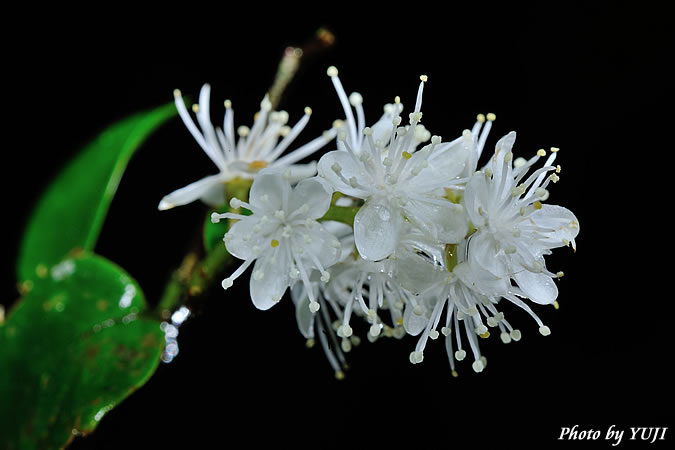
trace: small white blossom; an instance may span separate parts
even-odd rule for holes
[[[439,136],[431,136],[431,143],[417,150],[418,145],[429,137],[429,133],[420,126],[423,87],[427,77],[422,76],[413,113],[409,115],[409,127],[400,127],[402,106],[399,101],[385,108],[385,115],[372,127],[366,127],[361,96],[352,95],[348,100],[337,74],[337,70],[331,66],[329,72],[346,114],[346,129],[338,133],[338,150],[327,153],[319,160],[318,171],[337,191],[366,201],[355,217],[354,228],[356,246],[361,256],[372,261],[382,260],[394,251],[406,222],[411,222],[420,229],[444,242],[457,242],[465,236],[467,223],[461,206],[444,199],[444,188],[459,186],[464,181],[459,178],[471,157],[471,142],[462,137],[448,143],[442,143]],[[355,121],[350,103],[356,107],[357,117]]]
[[[497,308],[501,298],[505,298],[526,311],[537,321],[541,335],[547,335],[551,332],[520,298],[526,296],[519,288],[510,285],[508,278],[497,278],[472,262],[468,252],[468,239],[457,246],[452,246],[451,250],[442,261],[421,252],[410,253],[398,259],[399,273],[408,274],[400,279],[412,289],[404,314],[403,324],[408,334],[419,337],[416,347],[410,354],[410,361],[415,364],[423,361],[425,348],[429,339],[438,339],[441,333],[445,338],[446,349],[453,376],[457,376],[454,363],[466,359],[468,349],[473,355],[472,369],[481,373],[488,361],[480,352],[479,338],[490,337],[490,328],[499,328],[501,341],[505,343],[520,340],[521,334],[520,330],[513,328]],[[455,258],[454,267],[448,267],[448,260],[451,256]],[[410,270],[415,274],[414,278],[409,275]],[[445,320],[441,322],[445,311]]]
[[[160,201],[158,209],[164,210],[189,203],[199,199],[214,207],[221,206],[225,201],[225,183],[235,178],[253,179],[260,170],[267,167],[290,169],[292,181],[297,181],[315,175],[316,163],[296,164],[300,160],[309,156],[322,147],[335,137],[336,131],[332,129],[315,139],[291,152],[284,154],[309,121],[311,109],[305,107],[305,114],[293,128],[287,127],[288,115],[285,111],[273,111],[271,103],[266,95],[263,100],[252,127],[240,126],[235,133],[233,118],[234,113],[229,100],[225,101],[226,112],[222,128],[213,126],[210,115],[210,85],[205,83],[201,90],[198,104],[193,107],[199,127],[194,122],[186,108],[179,90],[174,91],[175,103],[180,116],[186,126],[203,150],[219,170],[218,174],[209,176],[169,194]],[[240,136],[235,143],[235,134]]]
[[[315,315],[307,307],[310,301],[307,289],[302,283],[297,283],[292,287],[291,296],[296,307],[296,318],[298,327],[310,346],[314,345],[317,335],[326,356],[339,379],[344,375],[343,370],[346,365],[344,353],[351,351],[352,347],[359,344],[360,338],[356,333],[357,325],[351,326],[354,315],[369,325],[366,336],[371,343],[381,336],[400,338],[405,336],[402,315],[408,293],[400,287],[391,275],[392,261],[371,262],[355,256],[353,234],[351,227],[335,222],[324,222],[325,227],[340,239],[343,249],[341,261],[327,269],[330,274],[329,283],[321,283],[316,272],[311,281],[314,296],[322,307]],[[391,326],[381,313],[387,311],[391,321]]]
[[[345,354],[360,342],[357,319],[364,320],[370,342],[384,336],[402,338],[406,333],[419,338],[408,359],[415,364],[423,361],[426,344],[443,336],[452,372],[456,377],[456,363],[471,354],[473,371],[482,372],[488,362],[481,353],[479,341],[497,330],[503,343],[520,340],[521,332],[510,324],[498,308],[503,299],[532,315],[544,337],[551,332],[525,301],[554,305],[558,292],[554,279],[563,275],[547,270],[544,259],[556,247],[575,246],[580,223],[567,208],[543,204],[549,197],[548,184],[557,182],[561,166],[553,166],[558,149],[554,148],[542,167],[529,171],[547,153],[541,149],[530,161],[513,157],[514,132],[500,139],[488,164],[478,171],[478,164],[496,115],[477,115],[475,125],[447,144],[421,125],[423,92],[427,77],[422,75],[414,107],[403,126],[401,99],[385,106],[383,116],[367,128],[362,96],[358,92],[347,96],[334,66],[327,70],[344,111],[345,121],[337,121],[331,131],[288,154],[282,156],[309,120],[310,109],[292,129],[287,126],[288,113],[273,111],[266,96],[252,128],[240,127],[236,144],[231,105],[227,100],[223,129],[212,127],[209,112],[210,87],[204,84],[195,111],[199,127],[193,122],[178,91],[175,102],[184,123],[221,173],[203,179],[165,197],[159,207],[165,209],[199,199],[216,206],[224,201],[224,183],[237,177],[253,180],[247,203],[233,197],[230,206],[234,209],[247,208],[251,216],[232,212],[212,214],[212,220],[236,219],[223,239],[229,253],[244,261],[221,285],[226,289],[251,267],[250,294],[255,307],[265,310],[278,303],[290,286],[298,327],[310,347],[318,339],[338,379],[344,377]],[[317,164],[295,165],[337,136],[336,149],[323,155]],[[353,224],[317,221],[324,216]],[[333,191],[341,193],[329,215]]]
[[[324,290],[324,296],[332,302],[340,307],[342,313],[338,333],[342,337],[349,337],[352,328],[350,323],[353,312],[362,317],[370,326],[368,332],[368,339],[373,341],[383,332],[399,338],[405,334],[402,328],[402,315],[405,299],[408,294],[404,291],[392,276],[392,260],[373,262],[359,257],[348,259],[333,267],[331,271],[331,280]],[[380,313],[388,310],[389,319],[385,321]]]
[[[313,270],[317,270],[323,282],[327,282],[330,276],[326,269],[338,261],[341,251],[341,243],[316,220],[324,215],[330,206],[332,192],[322,179],[315,177],[303,180],[293,188],[287,176],[274,169],[262,169],[254,181],[249,194],[249,204],[235,198],[230,202],[233,208],[245,207],[253,213],[249,216],[232,213],[214,214],[211,219],[216,222],[223,218],[239,219],[225,235],[224,240],[228,253],[245,261],[233,274],[223,280],[222,285],[226,290],[255,261],[250,280],[250,294],[255,307],[264,310],[269,309],[281,299],[288,287],[298,280],[304,284],[309,294],[310,302],[309,306],[313,313],[320,307],[313,293],[310,280]]]
[[[553,149],[544,166],[536,170],[526,178],[529,170],[546,152],[541,150],[527,162],[514,168],[512,149],[516,136],[515,132],[511,132],[497,143],[495,154],[488,165],[469,180],[465,193],[465,204],[470,220],[478,231],[471,236],[470,249],[471,257],[484,269],[498,277],[511,277],[532,301],[542,304],[550,304],[555,301],[558,291],[553,279],[559,276],[546,269],[544,258],[553,248],[570,245],[576,249],[575,238],[579,231],[579,222],[572,212],[563,207],[541,204],[548,196],[547,185],[558,180],[559,167],[553,165],[558,149]]]

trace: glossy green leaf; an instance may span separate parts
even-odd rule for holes
[[[47,188],[28,221],[18,254],[17,274],[20,281],[34,280],[49,267],[59,262],[66,254],[74,249],[92,250],[97,240],[110,204],[129,160],[147,137],[177,112],[173,103],[152,110],[135,114],[110,126],[91,142],[72,160]]]
[[[139,317],[146,307],[144,297],[137,283],[121,269],[104,258],[83,252],[77,257],[70,256],[51,268],[46,275],[14,308],[0,329],[0,447],[7,450],[61,448],[77,434],[91,432],[105,413],[146,382],[158,366],[163,348],[164,337],[158,321]]]

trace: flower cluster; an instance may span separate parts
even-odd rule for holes
[[[417,336],[417,343],[408,355],[411,363],[421,363],[428,341],[444,337],[452,374],[456,375],[455,365],[471,352],[473,370],[480,373],[487,363],[478,343],[497,327],[503,343],[520,340],[521,332],[506,320],[500,304],[505,300],[530,313],[544,337],[551,332],[528,304],[555,304],[558,293],[555,280],[564,274],[547,269],[544,258],[556,247],[575,246],[580,223],[569,209],[544,203],[549,197],[548,185],[559,181],[560,166],[554,164],[559,149],[540,150],[530,159],[514,158],[515,131],[500,139],[486,165],[478,166],[496,115],[478,115],[475,125],[450,142],[430,133],[421,123],[423,90],[428,77],[422,75],[413,110],[405,116],[400,98],[385,106],[381,119],[367,127],[362,97],[359,93],[346,94],[335,67],[327,69],[344,111],[344,120],[338,120],[324,135],[282,156],[308,121],[310,109],[293,129],[285,126],[289,114],[272,111],[268,98],[264,99],[252,129],[240,127],[235,145],[230,101],[225,101],[226,111],[223,129],[212,127],[209,115],[209,86],[205,85],[195,110],[201,133],[192,120],[177,91],[176,104],[185,124],[221,172],[165,196],[159,207],[164,209],[199,199],[216,206],[225,204],[227,182],[237,177],[253,180],[247,199],[230,198],[230,212],[212,214],[212,221],[231,220],[231,226],[223,238],[228,252],[244,262],[221,283],[226,290],[250,267],[250,295],[255,307],[265,310],[279,302],[288,290],[295,305],[298,328],[311,346],[317,337],[338,377],[343,376],[344,354],[361,341],[352,328],[354,316],[367,324],[366,338]],[[317,163],[295,164],[330,144]]]

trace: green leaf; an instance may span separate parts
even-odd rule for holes
[[[164,337],[158,321],[139,317],[146,307],[144,297],[137,283],[121,269],[103,257],[82,252],[78,256],[66,258],[48,271],[48,275],[20,300],[0,328],[0,437],[4,449],[43,449],[62,448],[77,434],[91,432],[105,413],[146,382],[158,366],[163,348]]]
[[[148,136],[176,113],[176,106],[172,103],[152,110],[135,114],[114,124],[106,129],[80,152],[50,184],[41,198],[27,224],[19,252],[17,274],[20,281],[34,280],[74,249],[93,250],[111,202],[130,158]]]

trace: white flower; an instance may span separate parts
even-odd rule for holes
[[[356,259],[350,258],[331,268],[331,280],[324,290],[324,296],[340,310],[339,324],[337,331],[339,337],[348,338],[352,335],[352,328],[350,324],[353,312],[362,317],[370,325],[368,332],[368,340],[373,341],[383,332],[388,336],[400,338],[405,334],[402,326],[402,314],[407,294],[392,277],[392,260],[374,262],[358,257]],[[390,318],[391,325],[387,324],[378,313],[383,310],[388,311]]]
[[[431,143],[418,150],[419,143],[429,138],[429,133],[420,126],[422,95],[426,76],[422,76],[413,113],[409,114],[410,126],[400,127],[402,106],[399,101],[385,108],[385,115],[372,127],[365,127],[361,95],[353,94],[348,99],[337,76],[337,69],[333,67],[328,70],[346,114],[347,130],[338,133],[338,150],[323,155],[318,164],[319,175],[329,181],[335,190],[366,201],[355,217],[354,228],[356,246],[361,256],[372,261],[382,260],[394,251],[406,221],[444,242],[457,242],[464,237],[467,230],[466,219],[461,206],[445,200],[443,188],[459,187],[463,180],[459,179],[471,157],[471,141],[461,137],[449,143],[441,143],[441,137],[431,137]],[[357,117],[356,121],[349,102],[356,107]]]
[[[527,297],[539,304],[550,304],[555,301],[558,291],[553,279],[561,275],[546,270],[544,258],[554,248],[569,244],[576,249],[575,238],[579,231],[579,222],[572,212],[563,207],[541,204],[549,195],[546,188],[550,182],[558,182],[560,167],[552,165],[559,149],[553,148],[544,166],[536,170],[523,181],[529,170],[546,152],[542,149],[528,161],[519,160],[519,164],[514,168],[512,149],[516,136],[515,132],[511,132],[497,143],[495,155],[483,170],[472,177],[467,184],[464,200],[468,215],[477,231],[471,238],[469,252],[477,264],[497,277],[512,277]]]
[[[424,351],[429,339],[436,340],[442,333],[445,338],[446,349],[453,376],[457,376],[454,362],[464,360],[468,354],[461,335],[465,337],[474,360],[472,367],[475,372],[482,372],[488,361],[480,352],[479,338],[488,338],[490,334],[489,328],[499,328],[501,341],[506,344],[521,339],[521,331],[513,328],[496,307],[503,297],[525,310],[538,322],[540,334],[547,336],[551,331],[518,296],[525,296],[519,289],[510,285],[508,278],[497,278],[477,265],[473,264],[468,253],[468,239],[457,246],[447,246],[445,258],[440,259],[421,252],[411,252],[404,256],[399,257],[398,264],[402,282],[411,288],[413,294],[407,300],[403,323],[406,331],[413,336],[421,335],[414,350],[408,358],[415,364],[424,360]],[[445,309],[445,320],[441,322]]]
[[[233,198],[230,205],[235,209],[243,206],[253,213],[249,216],[231,213],[211,215],[214,223],[223,218],[239,219],[224,236],[227,251],[244,262],[231,276],[224,279],[221,286],[226,289],[255,261],[250,281],[250,294],[255,307],[264,310],[269,309],[281,299],[287,288],[297,280],[301,280],[309,293],[310,307],[314,313],[320,307],[310,287],[311,272],[315,269],[319,271],[322,281],[327,282],[330,276],[326,269],[338,261],[341,251],[341,243],[316,220],[324,215],[330,206],[332,192],[323,180],[317,177],[305,179],[292,188],[288,176],[275,169],[262,169],[255,179],[249,194],[249,204]]]
[[[310,279],[312,294],[320,306],[318,313],[307,306],[311,304],[309,292],[304,283],[295,283],[291,289],[291,297],[295,306],[298,329],[307,340],[307,347],[313,347],[317,336],[328,361],[335,372],[335,377],[341,380],[344,376],[344,370],[347,366],[344,352],[349,352],[353,346],[360,342],[358,336],[342,337],[342,341],[338,342],[337,331],[339,327],[339,320],[343,315],[343,305],[337,304],[332,300],[326,300],[324,293],[328,286],[336,280],[335,275],[339,270],[341,263],[350,258],[353,247],[353,232],[350,226],[337,222],[327,221],[323,223],[325,229],[333,234],[341,242],[342,250],[339,262],[328,269],[330,276],[329,283],[322,283],[316,271]],[[332,320],[330,311],[337,315],[338,320]],[[330,303],[330,308],[325,306]]]
[[[340,262],[327,269],[330,274],[330,282],[321,284],[316,272],[311,281],[314,296],[321,306],[316,315],[307,307],[310,302],[308,291],[302,283],[296,283],[291,290],[291,296],[295,305],[298,328],[310,347],[314,345],[317,336],[329,362],[333,368],[337,378],[343,378],[346,365],[344,353],[350,352],[353,346],[359,345],[361,339],[351,327],[352,320],[355,315],[370,325],[366,334],[369,341],[373,342],[382,336],[400,338],[405,336],[402,314],[408,293],[397,284],[391,274],[392,260],[372,262],[354,255],[353,231],[349,226],[335,222],[324,222],[325,227],[340,239],[343,250]],[[391,325],[379,314],[387,310]]]
[[[219,169],[219,174],[209,176],[171,193],[160,201],[158,208],[164,210],[189,203],[199,199],[214,207],[221,206],[225,201],[225,183],[237,177],[248,179],[254,178],[260,169],[267,167],[284,168],[291,170],[291,178],[295,181],[315,175],[316,163],[294,164],[312,154],[334,138],[336,133],[334,129],[325,132],[323,136],[317,138],[289,153],[282,156],[309,121],[311,111],[310,107],[305,108],[305,114],[293,128],[287,127],[288,115],[285,111],[272,111],[272,106],[267,96],[263,100],[252,127],[240,126],[237,130],[239,138],[236,144],[232,109],[230,100],[225,101],[226,112],[222,129],[211,124],[210,109],[210,86],[206,83],[201,89],[198,105],[193,106],[199,127],[195,124],[185,106],[184,101],[179,90],[174,91],[175,103],[180,116],[190,132],[207,155]],[[279,136],[284,138],[278,142]]]

